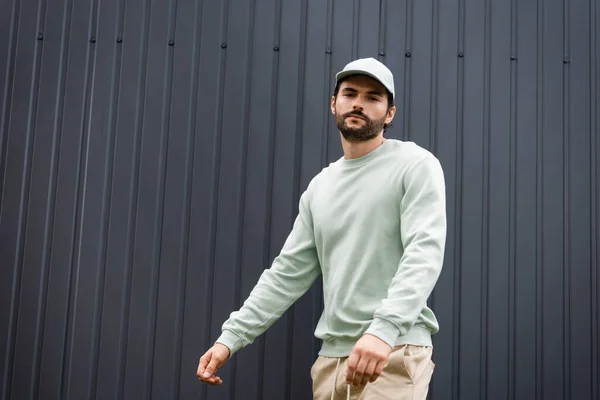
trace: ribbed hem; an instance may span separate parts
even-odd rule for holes
[[[240,350],[243,346],[243,342],[236,334],[231,331],[227,330],[223,330],[221,336],[217,339],[215,343],[220,343],[226,346],[230,349],[230,357],[236,352]]]
[[[318,355],[325,357],[333,357],[337,358],[349,356],[353,348],[357,341],[357,339],[335,339],[337,340],[324,341]],[[408,344],[418,346],[432,346],[431,334],[429,330],[422,327],[414,326],[408,333],[397,338],[393,347]]]

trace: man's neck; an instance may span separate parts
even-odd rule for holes
[[[361,157],[373,151],[377,148],[386,140],[383,136],[383,132],[374,138],[366,141],[358,142],[351,142],[345,139],[341,133],[340,134],[344,156],[345,159],[353,159]]]

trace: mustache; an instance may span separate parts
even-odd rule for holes
[[[344,119],[351,116],[357,116],[362,118],[368,121],[370,120],[366,115],[361,112],[362,111],[356,110],[358,111],[352,111],[345,114],[343,116]]]

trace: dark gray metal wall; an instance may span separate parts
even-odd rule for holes
[[[261,272],[278,253],[295,217],[299,195],[319,169],[343,154],[328,105],[335,72],[354,57],[374,56],[387,63],[395,74],[398,97],[396,124],[388,136],[413,141],[431,150],[441,159],[447,178],[449,229],[445,267],[431,301],[442,327],[435,339],[436,370],[431,399],[599,399],[599,183],[600,1],[596,0],[353,0],[62,0],[0,1],[0,365],[1,399],[192,399],[310,399],[309,370],[319,345],[311,334],[320,311],[320,286],[313,287],[268,333],[238,354],[223,371],[225,386],[208,390],[194,378],[198,357],[215,340],[224,318],[244,300]]]

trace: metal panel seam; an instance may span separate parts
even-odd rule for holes
[[[516,337],[516,314],[517,310],[516,293],[516,264],[517,260],[516,247],[518,242],[517,219],[517,170],[518,102],[518,69],[516,63],[510,63],[510,134],[509,167],[509,238],[508,295],[509,300],[508,319],[508,328],[507,332],[509,353],[508,358],[508,393],[511,399],[516,397],[516,353],[515,349]],[[511,0],[511,11],[510,50],[511,58],[515,59],[518,52],[518,0]]]
[[[544,68],[543,63],[544,33],[544,0],[538,0],[537,31],[537,52],[536,56],[537,70],[537,88],[536,109],[537,113],[536,128],[536,141],[537,145],[536,152],[536,176],[537,180],[536,191],[536,281],[535,289],[536,291],[536,364],[536,399],[540,398],[544,399],[543,380],[543,356],[544,350],[542,330],[543,330],[543,309],[544,275],[543,267],[544,263],[544,239],[543,235],[544,229],[543,213],[544,207],[544,111],[545,104],[544,99]]]
[[[13,377],[15,344],[20,310],[20,292],[23,270],[23,260],[25,247],[28,213],[29,196],[33,158],[33,149],[35,140],[36,122],[39,94],[39,85],[43,42],[38,40],[34,46],[33,63],[31,78],[31,85],[29,93],[29,105],[28,109],[24,157],[20,192],[18,225],[15,258],[13,265],[13,274],[8,331],[9,331],[2,388],[2,398],[11,398],[11,388]],[[44,31],[46,0],[40,0],[37,12],[37,31]]]
[[[563,0],[563,48],[564,52],[563,69],[563,178],[563,246],[564,250],[563,257],[563,308],[564,312],[563,339],[563,381],[564,385],[563,399],[568,400],[571,394],[570,384],[571,378],[571,343],[570,336],[571,314],[571,292],[570,288],[571,274],[571,211],[570,192],[571,186],[570,143],[570,70],[569,66],[570,54],[570,13],[569,0]]]
[[[484,102],[483,109],[483,162],[482,185],[483,189],[482,220],[482,244],[481,263],[482,267],[481,284],[481,296],[482,300],[480,330],[481,334],[480,363],[480,399],[488,398],[487,387],[488,359],[489,306],[489,275],[490,257],[489,253],[490,243],[490,172],[491,110],[491,56],[492,52],[491,45],[491,0],[485,0],[484,42],[484,72],[483,95]]]
[[[58,73],[57,92],[54,115],[51,163],[49,174],[51,178],[48,183],[48,196],[45,217],[43,250],[40,283],[40,292],[38,298],[34,351],[32,366],[32,383],[30,389],[31,398],[39,398],[40,383],[39,378],[42,360],[47,307],[48,279],[54,232],[53,231],[56,197],[56,190],[58,178],[58,165],[60,158],[60,146],[62,139],[62,117],[64,113],[64,100],[66,89],[66,78],[70,39],[70,27],[72,11],[72,3],[68,0],[64,4],[61,44],[61,55]]]
[[[84,91],[84,104],[81,123],[82,139],[80,146],[79,166],[77,170],[77,183],[76,200],[77,208],[73,226],[73,238],[69,271],[68,296],[65,326],[65,335],[63,345],[63,357],[62,368],[60,376],[61,380],[59,398],[63,398],[66,391],[66,399],[70,398],[69,387],[71,383],[72,362],[74,350],[74,346],[76,310],[76,305],[79,294],[78,285],[82,252],[81,248],[82,244],[81,240],[85,210],[87,180],[88,156],[90,152],[90,123],[92,90],[95,71],[96,47],[88,45],[86,55],[86,67]],[[92,0],[89,17],[89,28],[88,32],[90,36],[96,29],[98,8],[100,0]]]
[[[186,302],[186,289],[187,273],[190,262],[189,250],[190,246],[190,234],[192,222],[190,217],[193,192],[192,188],[194,175],[195,145],[195,135],[197,124],[197,111],[199,80],[199,60],[201,52],[202,12],[204,0],[200,0],[196,5],[196,15],[193,34],[190,75],[189,79],[191,88],[188,111],[187,150],[185,160],[185,170],[183,194],[183,204],[181,241],[179,250],[180,270],[178,279],[175,338],[174,351],[176,363],[173,381],[178,383],[173,389],[173,398],[180,398],[180,388],[183,382],[181,372],[181,364],[183,345],[184,325]]]
[[[411,89],[412,88],[411,65],[412,34],[413,16],[413,0],[406,0],[406,16],[405,39],[405,57],[404,82],[403,123],[402,133],[401,136],[403,140],[410,140],[410,108],[411,110],[410,101],[412,96]]]
[[[126,233],[127,240],[125,257],[127,268],[125,274],[122,298],[122,303],[120,327],[120,338],[118,348],[118,354],[119,366],[116,398],[122,398],[125,386],[125,380],[127,357],[127,344],[129,337],[129,318],[131,307],[131,298],[134,255],[134,247],[136,231],[137,217],[136,209],[139,199],[140,164],[142,133],[144,126],[143,118],[145,107],[146,83],[150,22],[150,0],[145,0],[141,12],[142,17],[140,55],[138,67],[137,91],[136,98],[133,140],[132,169],[130,184],[131,189],[128,202],[128,214]],[[125,19],[122,26],[124,31]]]
[[[598,97],[599,83],[598,58],[600,54],[598,39],[598,1],[590,0],[590,86],[590,149],[591,171],[590,179],[591,207],[591,258],[591,278],[590,282],[591,288],[591,325],[592,361],[591,365],[592,381],[591,398],[599,398],[599,387],[598,380],[592,377],[599,375],[600,344],[599,333],[600,329],[598,313],[599,301],[598,288],[600,284],[598,271],[599,265],[598,249],[599,244],[598,203],[598,186],[599,170],[598,157],[600,141],[598,139]]]
[[[460,337],[461,333],[460,316],[460,311],[462,300],[462,287],[461,283],[462,263],[462,253],[461,249],[462,239],[462,212],[463,208],[462,199],[462,189],[463,185],[462,181],[464,168],[462,156],[464,143],[463,139],[464,133],[464,89],[465,81],[464,58],[460,56],[457,60],[457,109],[456,130],[457,134],[456,147],[456,157],[455,174],[456,178],[455,189],[455,218],[454,237],[455,235],[453,290],[454,295],[453,304],[453,338],[452,359],[452,399],[456,400],[460,399]],[[457,46],[460,54],[464,52],[465,21],[466,13],[465,0],[458,0],[458,29]]]
[[[155,227],[153,245],[154,252],[153,256],[154,260],[151,269],[150,293],[149,298],[150,311],[148,317],[147,352],[145,378],[145,398],[150,398],[154,382],[154,367],[156,348],[156,329],[158,317],[158,307],[160,288],[160,274],[162,265],[163,243],[164,210],[165,202],[165,191],[167,176],[166,172],[168,163],[169,135],[169,121],[171,113],[171,106],[173,71],[173,60],[174,54],[172,46],[168,46],[165,51],[165,69],[163,79],[163,97],[161,115],[160,141],[158,166],[157,197],[155,205]],[[175,12],[177,0],[169,0],[169,21],[168,32],[173,38]]]
[[[207,275],[205,291],[207,300],[207,312],[206,341],[203,346],[207,348],[210,340],[213,309],[216,250],[217,227],[219,206],[218,198],[219,192],[222,137],[222,123],[224,116],[223,108],[224,96],[225,80],[224,76],[227,59],[227,50],[223,46],[217,64],[218,64],[216,82],[217,80],[217,94],[215,100],[216,107],[214,116],[215,122],[213,155],[213,173],[211,185],[212,190],[210,204],[209,231],[208,236],[210,241],[207,264]],[[229,0],[223,0],[221,8],[221,43],[227,43],[227,31],[229,8]],[[207,389],[207,385],[203,385],[201,391],[201,396],[206,397]],[[236,361],[232,360],[232,369]]]
[[[21,8],[16,6],[21,2],[14,1],[11,12],[12,16],[9,37],[10,48],[8,52],[6,74],[4,78],[5,84],[2,103],[4,105],[0,119],[0,193],[5,193],[4,187],[6,170],[7,148],[6,144],[8,143],[9,137],[8,127],[12,110],[12,105],[9,99],[9,95],[14,95],[15,57],[17,49],[17,45],[19,25],[19,20]],[[0,195],[0,224],[1,222],[4,201],[5,195]]]

